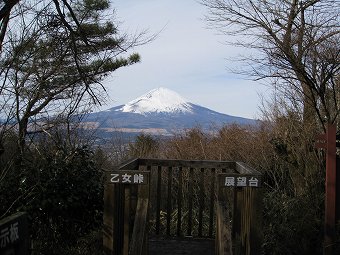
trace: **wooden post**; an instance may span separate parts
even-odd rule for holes
[[[162,186],[162,167],[160,166],[158,166],[157,171],[157,193],[156,198],[157,196],[156,207],[156,235],[159,235],[160,233],[160,225],[161,203],[162,195],[161,193],[162,189],[161,184]]]
[[[138,255],[147,254],[147,249],[148,247],[146,243],[147,241],[147,223],[148,225],[147,219],[149,203],[149,185],[140,185],[139,188],[137,206],[135,220],[135,222],[131,239],[130,249],[129,254],[134,255]]]
[[[230,222],[229,215],[227,208],[227,202],[226,198],[225,189],[218,186],[217,188],[217,192],[216,215],[216,226],[215,249],[215,253],[219,255],[232,255],[232,238]]]
[[[123,240],[123,255],[128,255],[129,253],[129,239],[130,221],[130,187],[127,185],[125,185],[124,190],[124,195],[125,199],[124,204],[124,222],[123,231],[124,235]]]
[[[114,242],[113,238],[114,212],[114,190],[115,186],[113,185],[106,184],[105,186],[104,184],[104,203],[103,224],[103,251],[105,255],[113,255],[114,253],[114,248],[113,246]]]
[[[240,164],[242,173],[225,173],[219,174],[219,189],[224,188],[234,189],[234,198],[233,219],[232,234],[231,234],[233,242],[233,255],[261,255],[262,233],[262,211],[261,182],[261,176],[259,172],[248,168]],[[219,197],[223,195],[219,193]],[[220,204],[221,198],[219,198],[219,202]],[[251,175],[252,172],[255,175]]]
[[[188,179],[189,184],[188,191],[189,191],[188,200],[189,207],[188,214],[188,223],[187,232],[187,236],[192,236],[192,230],[193,212],[193,168],[190,168],[189,175],[189,181]]]
[[[320,141],[315,144],[315,148],[321,148],[326,150],[326,167],[325,190],[325,213],[324,236],[324,247],[323,251],[324,255],[332,255],[335,241],[335,234],[336,212],[336,126],[333,124],[328,124],[327,127],[326,134],[319,135],[317,139]]]
[[[203,220],[204,202],[205,199],[204,194],[204,168],[201,168],[200,172],[199,189],[199,214],[198,219],[199,223],[198,228],[198,236],[201,237],[202,237],[203,225]]]
[[[104,184],[104,202],[103,225],[103,253],[106,255],[117,255],[121,253],[123,246],[123,230],[121,226],[121,221],[123,217],[124,209],[124,201],[122,195],[124,194],[124,190],[120,184]]]
[[[326,189],[325,194],[326,192],[325,203],[325,235],[324,254],[329,255],[333,254],[333,248],[335,240],[335,218],[336,196],[336,128],[334,124],[333,125],[329,124],[327,128],[326,136],[327,142],[326,172]]]
[[[233,227],[232,231],[233,241],[233,254],[238,255],[242,254],[246,254],[245,251],[244,247],[246,246],[242,245],[243,240],[242,231],[242,219],[244,215],[244,202],[243,189],[241,188],[236,188],[235,186],[234,191],[234,199],[233,220]]]
[[[178,185],[177,203],[178,208],[177,217],[177,236],[181,236],[182,222],[182,190],[183,174],[182,167],[179,167],[178,174],[179,174]]]
[[[261,249],[262,249],[263,235],[263,219],[262,215],[263,201],[263,190],[261,189],[250,189],[251,195],[251,214],[250,233],[249,237],[250,241],[250,246],[252,251],[251,254],[262,254]]]
[[[213,235],[213,228],[214,216],[214,212],[215,196],[216,198],[215,191],[216,174],[216,170],[217,169],[213,168],[211,170],[211,174],[210,181],[211,179],[210,188],[210,201],[209,208],[210,206],[209,217],[209,237],[212,237]]]
[[[336,189],[336,218],[336,222],[340,221],[340,195],[339,197],[340,191],[340,174],[337,174],[336,177],[336,184],[337,182]],[[336,156],[336,172],[339,173],[340,171],[340,156]]]
[[[167,199],[167,224],[166,233],[169,237],[171,233],[171,223],[172,205],[172,171],[172,167],[168,167],[168,182]]]

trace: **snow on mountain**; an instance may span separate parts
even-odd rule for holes
[[[177,93],[173,91],[166,88],[160,87],[149,92],[131,101],[115,111],[119,111],[129,113],[136,113],[144,115],[150,113],[192,113],[192,108],[190,104],[182,97]]]
[[[141,133],[139,132],[168,135],[174,130],[182,130],[198,126],[206,130],[210,130],[212,126],[217,127],[221,127],[225,125],[235,124],[244,125],[256,125],[256,120],[223,114],[189,102],[177,93],[165,88],[157,88],[139,97],[124,105],[117,106],[104,111],[88,114],[85,118],[83,125],[85,129],[91,129],[92,126],[101,131],[103,136],[110,137],[113,132],[117,131],[129,133]]]

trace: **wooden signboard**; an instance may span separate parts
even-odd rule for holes
[[[0,254],[5,255],[29,255],[29,241],[28,226],[27,213],[17,213],[4,219],[0,221]]]

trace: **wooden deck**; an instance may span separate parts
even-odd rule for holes
[[[157,238],[150,238],[148,243],[149,247],[149,255],[208,255],[215,255],[214,243],[214,239],[194,238],[186,237],[188,238],[161,238],[155,237]]]
[[[213,254],[224,255],[231,254],[232,247],[238,254],[253,255],[261,254],[262,233],[261,206],[261,192],[257,181],[261,182],[261,173],[240,162],[222,161],[179,160],[163,159],[133,159],[107,172],[107,183],[104,190],[104,232],[103,239],[104,253],[109,255],[116,254],[147,255],[176,255],[183,254],[208,255]],[[142,176],[142,182],[136,182],[131,176]],[[250,179],[256,180],[256,185],[250,185]],[[226,185],[227,178],[233,181]]]

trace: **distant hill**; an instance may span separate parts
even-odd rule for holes
[[[204,129],[208,129],[212,126],[222,126],[231,124],[248,125],[254,125],[258,122],[254,119],[250,119],[223,114],[189,102],[175,92],[163,87],[152,90],[124,105],[117,106],[107,110],[86,115],[82,125],[84,129],[91,129],[95,128],[100,132],[102,136],[110,136],[110,133],[115,132],[138,133],[143,132],[158,135],[170,135],[172,132],[199,126]]]

